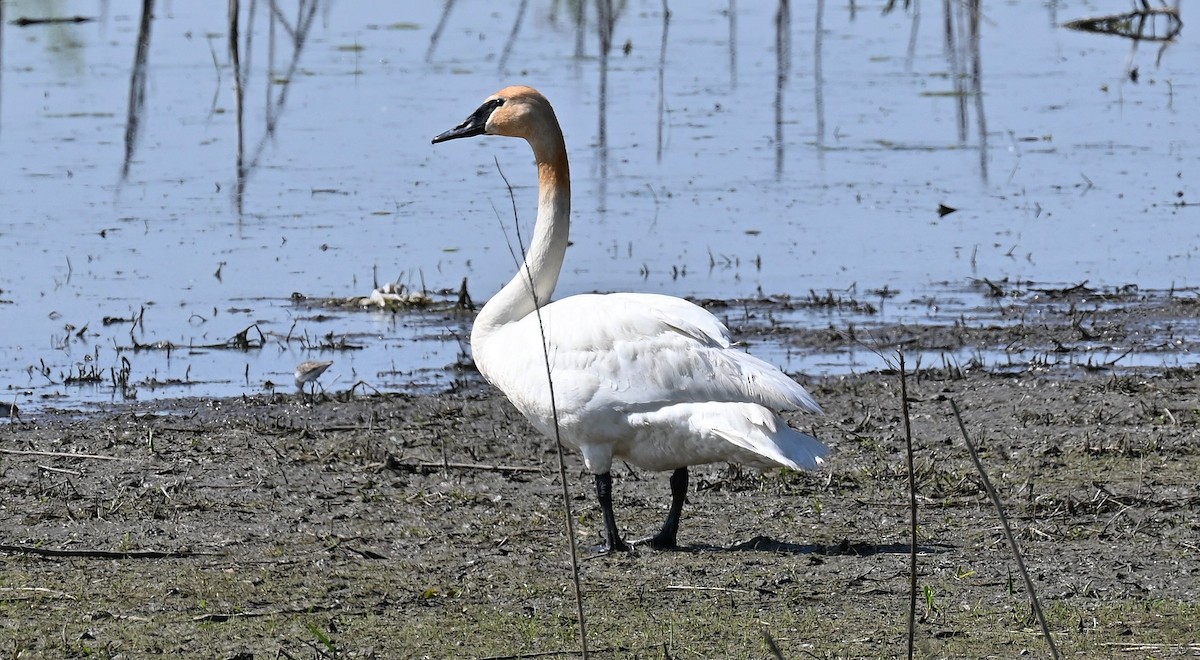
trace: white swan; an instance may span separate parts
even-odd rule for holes
[[[733,347],[726,327],[709,312],[687,301],[663,295],[628,293],[576,295],[550,303],[568,245],[570,192],[568,160],[562,132],[551,105],[537,90],[515,85],[495,93],[458,126],[435,137],[433,143],[486,134],[524,138],[532,147],[539,174],[539,199],[537,219],[524,264],[514,278],[486,303],[475,320],[471,337],[474,360],[483,377],[500,389],[540,432],[554,439],[555,429],[541,331],[535,310],[540,307],[562,442],[581,451],[587,469],[593,474],[605,525],[607,551],[631,549],[618,532],[613,513],[610,470],[614,457],[649,470],[671,470],[672,507],[659,534],[647,540],[655,548],[674,548],[691,465],[727,461],[760,468],[785,467],[812,469],[821,464],[828,449],[814,438],[789,427],[776,411],[797,409],[818,413],[821,409],[805,389],[775,367]]]

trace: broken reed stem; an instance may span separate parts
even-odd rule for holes
[[[49,557],[67,557],[124,560],[129,559],[166,559],[187,558],[199,555],[208,555],[214,553],[201,553],[188,550],[168,551],[116,551],[94,550],[66,550],[20,545],[0,544],[0,553],[21,554]]]
[[[733,593],[752,594],[753,592],[749,590],[743,589],[709,586],[673,585],[667,585],[663,590],[674,591],[707,591],[727,593]]]
[[[0,449],[0,454],[38,456],[70,458],[100,460],[121,461],[130,460],[125,458],[100,455],[80,453],[43,451],[25,450]]]
[[[541,473],[544,468],[529,466],[516,466],[496,464],[485,464],[456,462],[445,460],[439,463],[415,460],[406,460],[402,458],[388,461],[385,466],[393,469],[398,468],[413,470],[438,470],[455,469],[507,473]]]
[[[542,302],[538,300],[531,271],[526,260],[525,248],[521,234],[513,188],[501,168],[497,158],[495,162],[498,171],[506,186],[513,209],[513,216],[521,257],[518,268],[523,268],[527,276],[539,329],[548,384],[552,416],[554,420],[555,442],[564,513],[579,629],[581,658],[585,660],[589,659],[586,622],[584,610],[578,553],[563,447],[560,432],[547,338],[540,310]],[[512,255],[516,262],[516,254]]]
[[[1030,599],[1032,609],[1038,621],[1053,658],[1057,660],[1060,656],[1039,601],[1037,594],[1006,516],[1000,499],[989,479],[974,444],[970,440],[956,400],[952,398],[950,402],[954,415],[965,443],[985,489],[994,507],[1001,522],[1003,531],[1023,580]]]
[[[9,601],[28,600],[48,598],[62,599],[75,601],[77,598],[64,592],[42,587],[0,587],[0,601]],[[27,597],[19,594],[33,594]],[[15,594],[12,596],[6,596],[2,594]]]
[[[903,351],[898,351],[903,420],[905,433],[910,515],[910,553],[909,560],[910,568],[907,657],[912,660],[915,650],[915,627],[917,596],[917,504],[913,447],[905,359]]]

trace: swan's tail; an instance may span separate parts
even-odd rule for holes
[[[724,403],[710,408],[692,423],[705,427],[706,431],[738,447],[750,451],[774,464],[796,469],[815,469],[824,463],[829,448],[815,438],[792,428],[774,412],[764,407],[750,403]]]

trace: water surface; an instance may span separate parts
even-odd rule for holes
[[[224,4],[159,2],[146,22],[138,5],[77,2],[5,2],[0,69],[0,238],[6,247],[0,278],[0,394],[23,411],[185,395],[226,396],[291,386],[293,367],[309,358],[335,360],[320,382],[329,389],[443,387],[454,381],[470,322],[463,314],[353,311],[294,303],[294,292],[311,299],[367,296],[378,281],[431,292],[456,291],[465,276],[476,302],[493,294],[512,274],[513,209],[495,161],[514,185],[523,236],[531,232],[535,182],[526,145],[488,137],[431,146],[430,137],[456,124],[497,88],[514,83],[533,84],[554,102],[571,152],[575,215],[570,252],[558,293],[629,290],[718,299],[816,293],[866,299],[872,289],[900,292],[873,318],[818,311],[789,315],[788,323],[818,327],[877,322],[937,322],[996,313],[972,283],[982,279],[1187,290],[1196,286],[1195,162],[1198,46],[1186,30],[1160,55],[1156,44],[1066,30],[1059,23],[1096,12],[1089,3],[987,4],[975,38],[964,10],[925,4],[919,17],[870,5],[791,3],[789,14],[770,4],[719,1],[672,3],[668,22],[658,1],[618,2],[610,56],[601,58],[596,16],[587,14],[581,51],[570,3],[438,3],[282,3],[274,21],[261,1],[238,16],[243,97],[240,157],[229,17]],[[793,372],[832,373],[874,365],[872,356],[805,356],[763,345],[762,352]],[[82,23],[16,26],[8,20],[53,14],[96,18]],[[251,348],[221,347],[245,332]],[[78,374],[100,375],[100,383],[67,383]]]

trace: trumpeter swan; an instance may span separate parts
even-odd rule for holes
[[[470,341],[476,365],[486,379],[501,390],[541,433],[555,439],[555,422],[545,365],[548,358],[562,442],[581,450],[586,468],[595,475],[595,486],[604,521],[608,551],[631,549],[619,534],[613,514],[611,468],[614,457],[648,470],[671,471],[672,504],[662,530],[646,541],[654,548],[674,548],[691,465],[727,461],[760,468],[783,467],[812,469],[821,464],[828,449],[815,438],[790,428],[776,411],[797,409],[818,413],[821,409],[804,388],[775,367],[732,346],[727,328],[709,312],[683,299],[657,294],[620,293],[575,295],[550,303],[568,244],[570,205],[569,166],[563,135],[550,102],[533,88],[512,85],[491,96],[461,124],[435,137],[432,143],[487,134],[524,138],[532,147],[539,175],[538,215],[524,263],[512,280],[484,305],[474,323]],[[545,351],[536,311],[539,306],[546,345]]]

